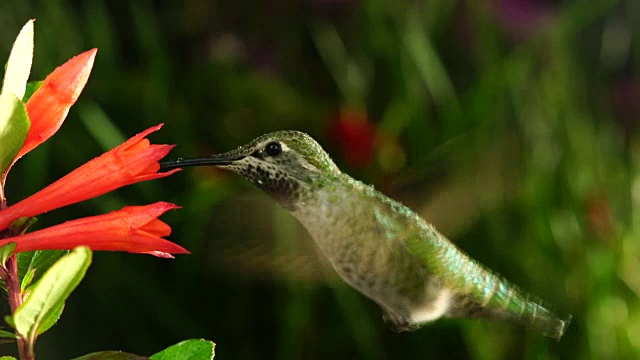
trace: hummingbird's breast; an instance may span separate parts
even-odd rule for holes
[[[412,318],[415,309],[436,303],[441,296],[440,286],[436,278],[430,275],[428,270],[416,262],[403,248],[403,238],[413,231],[411,222],[406,221],[406,214],[398,214],[393,206],[396,202],[381,201],[372,188],[347,177],[345,180],[329,184],[317,191],[296,209],[293,213],[306,228],[322,252],[328,259],[338,274],[349,284],[382,306],[387,316],[391,320],[401,329],[407,329],[415,322]],[[447,308],[440,306],[435,317],[439,317]]]

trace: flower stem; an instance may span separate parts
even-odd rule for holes
[[[6,207],[6,199],[4,195],[4,190],[1,183],[0,184],[0,210],[4,210]]]
[[[9,304],[10,304],[11,313],[14,314],[16,310],[23,302],[18,274],[18,267],[16,255],[12,254],[7,260],[5,264],[6,268],[6,272],[4,272],[3,280],[4,280],[7,288]],[[34,360],[35,356],[32,342],[31,342],[19,335],[17,342],[18,349],[21,360]]]

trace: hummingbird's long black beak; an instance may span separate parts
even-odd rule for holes
[[[184,159],[180,158],[174,161],[160,162],[160,171],[163,172],[171,170],[177,168],[181,168],[189,166],[221,166],[230,165],[234,162],[245,157],[243,156],[231,156],[225,153],[225,154],[214,155],[207,157]]]

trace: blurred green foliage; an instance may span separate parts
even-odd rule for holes
[[[141,184],[39,217],[39,226],[164,199],[185,207],[163,217],[174,229],[171,239],[193,252],[174,261],[121,253],[97,253],[85,280],[73,294],[57,327],[37,342],[38,359],[60,359],[110,349],[148,355],[188,337],[215,340],[218,359],[432,358],[437,359],[632,359],[640,357],[640,152],[637,124],[640,118],[640,5],[636,0],[553,1],[525,0],[392,2],[379,0],[207,1],[6,0],[0,3],[0,55],[5,59],[20,27],[30,18],[37,18],[33,80],[40,79],[72,56],[95,46],[100,49],[89,84],[59,133],[16,165],[7,181],[7,198],[12,204],[148,126],[164,121],[165,128],[154,136],[154,142],[178,144],[171,157],[203,155],[231,149],[262,133],[283,128],[306,131],[326,146],[342,169],[414,207],[471,255],[560,311],[573,313],[573,322],[559,343],[501,322],[442,320],[411,333],[396,334],[383,322],[379,308],[339,281],[318,257],[303,229],[284,212],[238,177],[207,169],[188,169],[167,179]],[[368,140],[373,135],[372,157],[365,167],[348,162],[348,152]],[[0,353],[14,351],[11,345],[1,345]],[[355,135],[343,129],[353,124]]]

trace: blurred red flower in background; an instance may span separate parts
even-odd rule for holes
[[[373,123],[371,123],[365,113],[359,110],[342,110],[339,114],[332,119],[329,131],[329,135],[342,153],[347,164],[352,167],[361,168],[369,166],[375,155],[376,135],[376,129]]]

